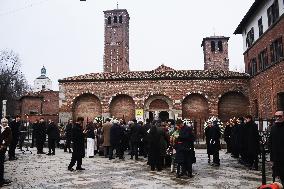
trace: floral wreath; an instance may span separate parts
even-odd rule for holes
[[[188,118],[182,120],[185,125],[189,126],[193,126],[194,122],[190,119],[186,119]]]
[[[221,120],[217,117],[213,116],[211,117],[206,121],[204,123],[204,132],[206,128],[215,121],[219,127],[221,131],[221,134],[225,133],[224,132],[224,128],[225,130],[223,122],[221,122]]]

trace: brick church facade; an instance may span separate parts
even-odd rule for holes
[[[86,121],[91,121],[96,117],[110,117],[121,118],[128,121],[136,117],[135,110],[143,110],[143,118],[153,119],[158,117],[164,120],[168,119],[187,118],[196,121],[197,133],[202,137],[204,121],[211,116],[218,116],[221,120],[226,121],[233,116],[243,116],[250,113],[255,117],[268,119],[272,117],[274,112],[281,107],[282,99],[278,97],[284,92],[283,65],[283,56],[277,62],[256,73],[252,74],[248,65],[248,60],[255,55],[262,44],[268,41],[270,37],[283,36],[283,15],[279,21],[279,26],[275,23],[275,28],[270,29],[260,41],[244,53],[246,65],[246,73],[242,73],[229,71],[228,46],[229,37],[215,36],[203,38],[202,45],[204,54],[204,70],[175,70],[163,64],[153,71],[129,71],[129,13],[124,9],[104,11],[105,18],[104,73],[93,73],[61,79],[59,81],[59,120],[66,123],[68,119],[75,119],[79,116],[83,116]],[[235,33],[239,33],[243,27],[241,23]]]
[[[127,121],[135,118],[135,110],[143,110],[143,117],[151,119],[159,117],[163,120],[181,118],[189,118],[196,121],[198,128],[198,133],[203,133],[202,129],[202,125],[209,116],[218,116],[223,120],[227,120],[233,116],[240,116],[249,113],[249,74],[229,71],[228,46],[229,37],[217,36],[207,37],[203,39],[201,46],[203,47],[204,55],[204,70],[175,70],[164,65],[159,66],[157,69],[150,71],[129,71],[129,21],[130,17],[125,9],[117,9],[104,12],[105,16],[104,72],[100,73],[94,73],[66,78],[59,80],[59,118],[61,122],[65,122],[69,119],[83,116],[86,121],[91,121],[96,117],[100,116],[104,118],[109,117],[121,118]]]

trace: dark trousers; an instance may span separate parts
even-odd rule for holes
[[[0,152],[0,182],[3,182],[4,180],[4,166],[5,152]]]
[[[16,138],[15,140],[13,139],[9,147],[9,152],[8,150],[9,158],[14,158],[15,156],[15,152],[16,146],[18,142],[18,141]]]
[[[231,153],[232,151],[231,141],[229,140],[226,141],[227,147],[227,153]]]
[[[136,160],[137,158],[138,160],[138,142],[131,142],[131,157],[132,159],[134,155]]]
[[[81,168],[82,164],[82,157],[78,158],[80,157],[76,157],[79,155],[75,156],[74,154],[72,154],[71,161],[68,167],[68,168],[72,168],[75,164],[77,161],[77,168]]]
[[[67,153],[67,148],[70,152],[71,150],[71,140],[72,139],[68,138],[67,137],[65,146],[65,150]]]
[[[123,149],[121,144],[116,144],[118,145],[112,145],[109,150],[110,154],[109,152],[109,157],[110,159],[113,158],[113,152],[115,148],[116,151],[116,156],[118,156],[121,160],[123,157]]]
[[[111,147],[109,146],[104,146],[104,155],[105,157],[109,157],[110,155]]]
[[[55,146],[56,140],[54,139],[48,139],[48,143],[49,153],[53,152],[51,153],[55,154]]]
[[[163,162],[162,158],[163,159],[161,155],[160,157],[158,157],[155,161],[151,160],[154,161],[150,163],[151,169],[153,172],[155,169],[156,167],[158,171],[161,171],[162,169],[162,160]]]
[[[33,132],[32,137],[31,148],[33,148],[35,143],[35,137]]]
[[[22,151],[22,147],[24,143],[24,141],[26,137],[26,133],[21,133],[19,139],[19,147]]]
[[[213,155],[213,163],[218,164],[220,164],[219,154],[219,150],[218,150],[214,152]]]
[[[36,142],[37,148],[37,152],[38,152],[42,153],[43,151],[44,141],[38,140],[38,138]]]
[[[249,154],[247,158],[248,162],[246,163],[248,163],[250,167],[255,167],[253,168],[258,169],[258,155],[256,154],[250,154],[250,156]]]

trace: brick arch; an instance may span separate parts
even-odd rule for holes
[[[226,121],[233,117],[237,117],[244,116],[249,113],[249,103],[248,99],[243,93],[236,91],[232,91],[224,94],[220,97],[218,104],[218,114],[219,118],[223,121]]]
[[[92,121],[95,117],[102,116],[102,107],[101,102],[98,97],[94,95],[89,93],[84,93],[86,94],[82,94],[75,98],[73,102],[73,109],[72,107],[73,119],[76,120],[78,116],[79,117],[84,117],[84,121],[86,122],[88,121]]]
[[[209,115],[209,107],[207,98],[203,95],[199,93],[192,93],[187,96],[186,96],[182,102],[182,115],[183,119],[190,119],[194,121],[195,122],[194,126],[194,130],[195,134],[198,138],[203,138],[203,133],[204,135],[203,128],[204,122],[208,119]]]
[[[150,96],[145,100],[144,107],[145,110],[149,110],[151,107],[156,109],[160,109],[159,106],[163,109],[165,108],[168,109],[172,109],[173,107],[173,101],[168,97],[164,95],[162,95],[156,94],[158,95],[154,95]]]
[[[112,99],[109,106],[110,110],[110,115],[118,119],[125,119],[125,121],[129,121],[135,118],[135,103],[132,97],[128,95],[123,94],[119,94],[112,98]]]
[[[168,110],[169,108],[169,104],[164,100],[160,99],[156,99],[152,101],[149,106],[149,109],[154,110],[162,110],[160,109]]]
[[[183,118],[198,119],[202,118],[203,119],[208,117],[209,112],[209,108],[207,99],[202,95],[200,94],[195,93],[187,96],[185,98],[182,103],[182,116]]]

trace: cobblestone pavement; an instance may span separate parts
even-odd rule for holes
[[[166,169],[161,172],[151,172],[149,166],[147,166],[145,158],[137,161],[130,160],[128,155],[124,160],[115,159],[110,161],[106,158],[97,156],[94,158],[83,158],[83,166],[87,170],[81,171],[68,172],[67,167],[71,157],[70,153],[64,153],[62,149],[56,149],[56,156],[37,155],[35,149],[32,149],[33,154],[28,153],[24,154],[18,154],[18,161],[5,161],[5,177],[13,181],[11,185],[2,188],[48,188],[52,189],[61,188],[115,188],[148,188],[152,189],[165,188],[255,188],[261,184],[261,172],[249,170],[243,166],[238,164],[236,160],[232,158],[222,150],[220,153],[221,167],[211,167],[207,162],[206,150],[196,150],[197,162],[193,167],[195,176],[190,179],[185,178],[177,179],[173,173]]]

